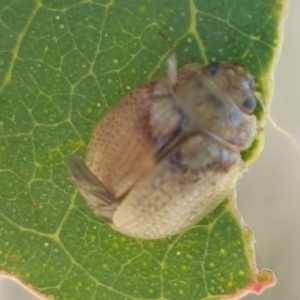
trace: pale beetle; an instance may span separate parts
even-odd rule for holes
[[[203,218],[232,193],[240,176],[247,167],[241,158],[240,152],[249,148],[255,137],[257,129],[257,120],[253,113],[256,105],[254,80],[245,68],[236,63],[222,64],[214,62],[204,67],[194,63],[188,64],[177,72],[176,59],[173,55],[168,61],[168,71],[166,75],[146,82],[127,95],[101,119],[95,128],[88,146],[85,163],[72,155],[66,159],[72,181],[100,219],[108,220],[112,228],[126,235],[141,239],[157,239],[167,237],[182,232]]]

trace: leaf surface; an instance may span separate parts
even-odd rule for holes
[[[195,0],[174,1],[106,0],[81,1],[77,0],[27,0],[25,6],[22,0],[10,1],[0,0],[0,235],[0,267],[3,273],[15,276],[41,294],[58,299],[235,299],[249,292],[259,292],[274,283],[274,277],[270,271],[257,271],[252,246],[252,233],[241,222],[232,202],[227,200],[205,219],[184,234],[163,240],[148,242],[131,239],[115,232],[95,217],[82,197],[78,195],[70,184],[64,159],[67,154],[74,153],[83,156],[94,125],[108,109],[130,90],[146,80],[165,71],[165,61],[173,50],[157,32],[166,36],[175,49],[181,66],[190,61],[206,64],[211,61],[227,62],[235,61],[247,66],[255,78],[263,99],[255,112],[262,126],[265,118],[270,94],[269,80],[280,42],[280,27],[285,9],[285,0],[221,0],[217,1]],[[248,152],[242,153],[245,161],[252,161],[261,150],[261,134]]]

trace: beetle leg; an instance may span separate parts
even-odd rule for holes
[[[80,192],[88,201],[88,202],[95,211],[96,214],[101,218],[111,220],[114,212],[118,206],[119,202],[110,192],[104,185],[101,181],[97,179],[95,175],[90,171],[83,161],[73,156],[67,156],[66,161],[72,182]]]
[[[169,82],[173,87],[177,82],[177,61],[176,54],[174,53],[168,58],[167,62],[168,70],[168,74]]]

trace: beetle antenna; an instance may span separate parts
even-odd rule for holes
[[[172,52],[176,53],[176,50],[174,46],[170,41],[168,38],[163,32],[159,31],[157,33],[159,34],[166,43],[172,51]]]

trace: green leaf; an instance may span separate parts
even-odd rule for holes
[[[225,201],[216,210],[185,234],[153,242],[135,240],[116,233],[94,216],[83,198],[78,195],[70,184],[64,160],[65,155],[76,152],[83,157],[93,126],[108,109],[131,89],[155,75],[165,73],[165,61],[173,50],[157,32],[166,36],[177,52],[180,66],[190,61],[206,64],[212,60],[224,62],[235,61],[247,66],[255,78],[263,99],[255,113],[263,126],[269,102],[270,89],[269,82],[280,40],[280,27],[285,7],[285,0],[216,0],[148,1],[94,0],[90,1],[70,0],[38,0],[16,1],[0,0],[0,241],[0,267],[4,273],[13,275],[42,294],[62,299],[225,299],[227,295],[239,297],[249,292],[259,292],[275,282],[272,272],[264,270],[257,272],[252,245],[252,233],[243,225],[230,200]],[[245,161],[252,161],[261,149],[262,132],[248,152],[242,153]]]

